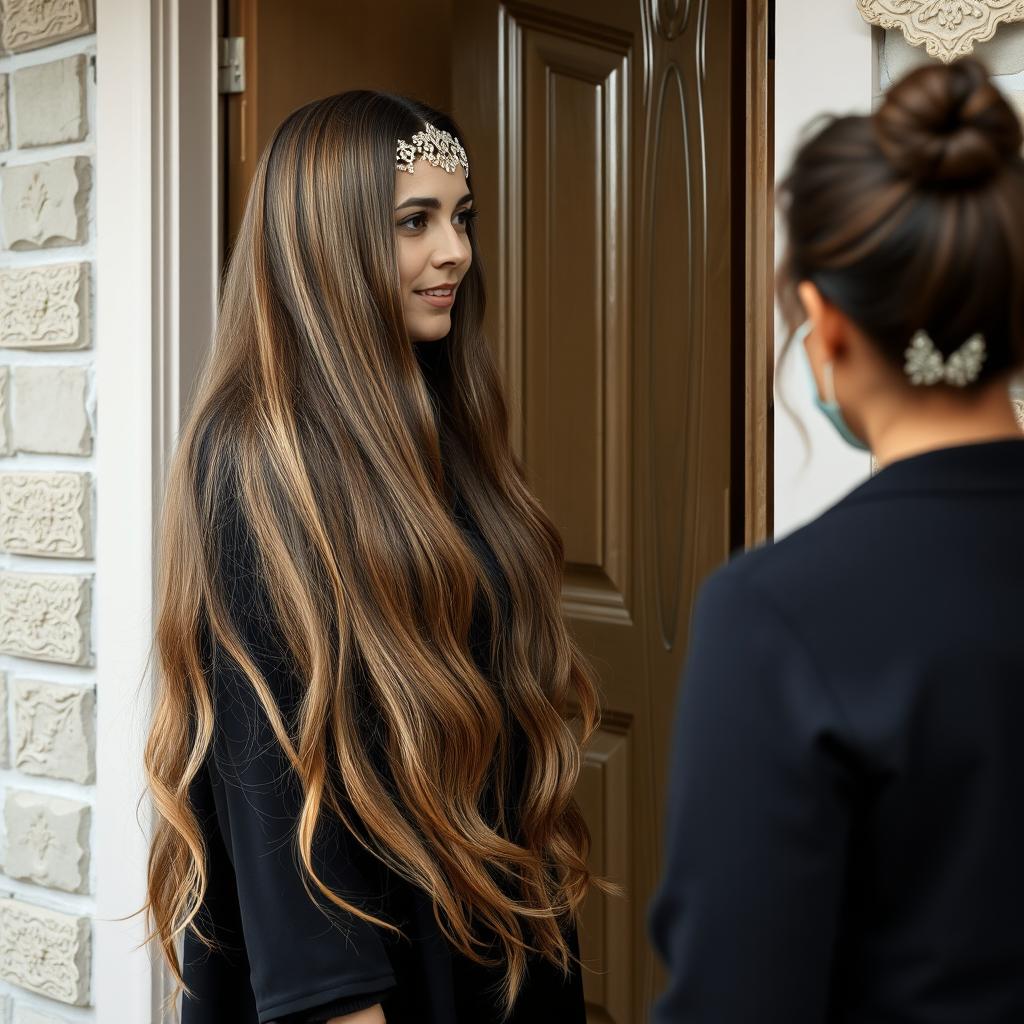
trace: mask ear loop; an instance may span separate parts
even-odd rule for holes
[[[803,357],[809,373],[815,396],[820,398],[817,382],[809,356],[806,351],[805,341],[813,331],[815,324],[808,318],[795,330],[790,343],[791,347],[800,346],[804,348]],[[831,382],[830,377],[826,376],[826,386],[831,388]],[[825,368],[831,372],[831,363],[827,363]]]
[[[834,383],[834,362],[828,361],[823,366],[823,372],[825,380],[825,389],[826,393],[825,398],[826,403],[832,405],[836,404],[836,397]]]
[[[834,362],[830,360],[823,364],[822,369],[824,380],[825,395],[821,399],[827,404],[836,406],[836,395],[834,383]],[[799,343],[803,344],[805,340],[813,331],[813,323],[808,319],[798,333]],[[817,393],[817,383],[815,379],[815,390]],[[811,375],[814,380],[813,368]]]

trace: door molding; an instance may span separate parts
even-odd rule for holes
[[[744,192],[746,215],[744,234],[744,344],[741,350],[743,361],[744,452],[743,469],[734,473],[737,484],[742,477],[744,487],[743,514],[743,537],[746,548],[767,540],[773,534],[773,377],[774,355],[774,135],[773,131],[774,61],[769,52],[770,15],[771,0],[741,0],[745,5],[746,110],[744,148],[746,153]]]
[[[219,196],[216,137],[216,6],[197,0],[97,0],[97,164],[96,169],[97,305],[96,391],[99,420],[96,466],[99,493],[96,532],[95,644],[98,654],[97,777],[93,851],[96,864],[96,915],[93,938],[93,1003],[105,1024],[156,1023],[170,986],[158,950],[143,944],[147,925],[142,914],[129,918],[145,901],[146,866],[152,818],[141,764],[152,703],[153,547],[166,470],[195,370],[209,343],[214,320],[219,270]]]

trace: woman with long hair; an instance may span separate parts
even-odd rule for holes
[[[891,88],[873,115],[831,118],[801,145],[781,192],[788,250],[779,271],[780,297],[795,335],[788,355],[809,363],[808,380],[820,408],[847,442],[872,452],[880,470],[818,519],[775,544],[743,554],[712,576],[699,597],[678,711],[671,775],[664,878],[650,916],[654,941],[669,969],[670,981],[653,1017],[660,1024],[1017,1024],[1024,1019],[1024,636],[1020,621],[1024,566],[1024,440],[1015,420],[1009,384],[1024,363],[1024,168],[1021,123],[978,61],[918,68]]]
[[[144,761],[159,820],[150,852],[147,909],[183,1000],[184,1024],[345,1020],[427,1024],[584,1020],[575,918],[589,884],[587,829],[572,797],[585,740],[597,725],[596,689],[559,613],[563,552],[558,535],[529,491],[510,448],[505,405],[483,335],[484,285],[476,244],[468,157],[451,119],[419,103],[380,93],[350,92],[309,104],[290,115],[274,134],[259,162],[226,274],[215,342],[172,466],[162,518],[156,639],[159,692]]]

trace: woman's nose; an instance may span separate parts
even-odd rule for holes
[[[450,227],[445,232],[443,237],[434,251],[432,262],[434,266],[453,265],[462,265],[470,256],[470,244],[467,236],[457,231],[454,227]]]

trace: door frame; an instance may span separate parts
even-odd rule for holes
[[[205,0],[97,0],[96,321],[96,394],[99,422],[95,461],[99,495],[96,527],[95,648],[98,652],[97,777],[92,853],[96,871],[96,914],[93,928],[91,1002],[105,1024],[136,1024],[161,1021],[161,1003],[172,987],[158,950],[144,944],[146,921],[137,911],[145,899],[147,856],[153,821],[141,763],[154,694],[151,655],[154,601],[153,547],[166,470],[188,398],[188,387],[206,350],[214,322],[220,269],[219,178],[217,171],[217,11]]]
[[[97,476],[101,483],[97,532],[96,643],[103,675],[97,709],[97,784],[94,848],[97,882],[93,961],[93,1002],[106,1024],[156,1023],[171,981],[158,954],[145,946],[142,916],[118,921],[138,908],[144,900],[150,817],[141,764],[152,694],[153,546],[166,469],[187,402],[189,383],[212,335],[221,270],[222,190],[218,133],[220,100],[216,76],[219,4],[195,0],[97,0],[97,330],[96,391],[103,422],[97,446]],[[743,482],[742,533],[748,546],[771,535],[771,418],[773,214],[772,189],[772,82],[767,58],[769,0],[739,0],[747,6],[747,117],[737,130],[748,156],[742,183],[747,212],[742,239],[744,336],[738,349],[737,400],[744,408],[740,467],[733,478]]]
[[[746,68],[745,118],[735,135],[747,154],[742,185],[745,207],[742,259],[735,264],[744,266],[742,305],[743,344],[736,346],[737,362],[742,362],[742,373],[735,374],[737,400],[744,408],[742,445],[735,448],[743,462],[733,470],[734,482],[743,482],[742,533],[745,548],[767,541],[774,532],[773,426],[774,404],[774,191],[774,54],[772,50],[774,0],[743,0],[746,30],[742,53],[737,56]],[[734,529],[734,538],[738,541],[741,530]]]

